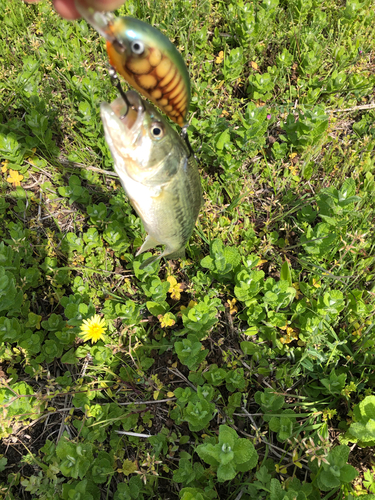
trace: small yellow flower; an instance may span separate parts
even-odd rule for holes
[[[168,312],[163,316],[164,315],[159,315],[158,318],[161,324],[161,327],[164,328],[172,326],[175,324],[175,318],[173,314],[169,312]]]
[[[319,281],[314,278],[313,279],[313,286],[316,288],[321,288],[321,284],[320,281]]]
[[[93,344],[94,343],[103,338],[105,332],[106,326],[105,320],[98,315],[94,315],[93,317],[87,320],[83,320],[83,325],[79,328],[81,328],[82,339],[85,341],[91,340]]]
[[[292,165],[288,167],[292,175],[295,176],[298,174],[298,167],[293,165]]]
[[[8,160],[4,160],[1,164],[2,165],[1,169],[2,173],[5,173],[7,170],[7,166],[9,162]]]
[[[215,60],[216,64],[221,64],[223,62],[224,58],[224,52],[222,51],[221,50]]]
[[[180,307],[180,311],[179,315],[181,315],[181,312],[185,310],[187,310],[188,313],[188,310],[192,309],[197,303],[198,302],[196,302],[192,300],[191,300],[188,305],[187,307],[182,305]]]
[[[290,327],[286,327],[286,335],[281,337],[280,340],[282,344],[288,344],[298,339],[298,334],[294,329]],[[280,328],[283,329],[284,329],[284,327]]]
[[[262,265],[268,261],[266,260],[260,260],[256,265],[256,267],[258,267]]]
[[[258,70],[258,65],[255,61],[251,61],[251,63],[250,63],[252,68],[255,70]]]
[[[177,283],[176,277],[170,276],[166,279],[170,284],[169,292],[171,296],[172,299],[176,300],[180,300],[181,297],[182,285]]]
[[[21,182],[24,178],[24,176],[20,175],[17,171],[10,169],[9,172],[10,175],[8,176],[7,181],[9,183],[13,184],[14,187],[20,186],[20,180]]]
[[[231,299],[233,300],[228,299],[227,304],[229,308],[229,311],[230,315],[234,315],[238,310],[237,306],[235,306],[236,302],[237,302],[235,298]]]

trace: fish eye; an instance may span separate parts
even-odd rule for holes
[[[164,133],[165,133],[163,125],[159,122],[155,122],[151,124],[150,131],[152,138],[158,140],[162,139],[164,137]]]
[[[143,53],[145,49],[144,45],[141,41],[137,40],[131,42],[131,49],[134,54],[139,55],[143,54]]]

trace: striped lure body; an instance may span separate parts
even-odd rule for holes
[[[188,72],[181,55],[167,37],[150,25],[137,19],[129,17],[119,17],[114,19],[110,25],[109,29],[115,40],[107,39],[107,50],[110,62],[117,72],[123,76],[129,84],[150,100],[175,122],[181,126],[185,126],[190,100],[190,81]]]
[[[185,246],[193,231],[202,203],[202,195],[200,179],[196,163],[183,140],[151,104],[141,99],[134,90],[125,94],[127,104],[121,96],[110,104],[105,103],[101,104],[101,113],[107,142],[114,160],[115,167],[127,196],[141,219],[148,235],[137,255],[158,245],[166,245],[162,253],[147,260],[142,264],[141,269],[163,256],[169,258],[182,258],[185,254]]]
[[[186,66],[181,55],[169,39],[158,30],[147,23],[131,17],[115,17],[112,13],[96,11],[93,7],[86,6],[84,0],[75,0],[75,5],[80,14],[107,40],[107,50],[110,61],[115,70],[125,78],[127,82],[141,94],[149,99],[170,118],[181,127],[185,126],[191,97],[190,80]]]

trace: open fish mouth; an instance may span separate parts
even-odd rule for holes
[[[138,137],[142,127],[146,110],[141,98],[137,92],[133,91],[123,93],[110,104],[106,103],[101,103],[101,116],[106,134],[107,142],[108,140],[107,134],[110,134],[114,140],[119,139],[123,145],[128,147],[134,145]]]

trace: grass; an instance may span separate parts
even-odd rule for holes
[[[187,248],[187,261],[154,263],[151,270],[139,270],[141,258],[133,258],[146,234],[120,187],[104,137],[98,105],[117,96],[107,76],[108,63],[103,41],[84,21],[70,22],[60,19],[45,0],[34,6],[8,0],[1,4],[0,183],[0,399],[1,405],[0,498],[121,499],[329,499],[373,498],[375,492],[374,469],[375,256],[374,239],[374,65],[375,13],[370,1],[273,0],[209,2],[128,0],[119,12],[154,24],[176,44],[188,65],[192,83],[190,139],[199,157],[205,204]],[[95,344],[82,340],[81,325],[98,314],[106,323],[104,338]]]

